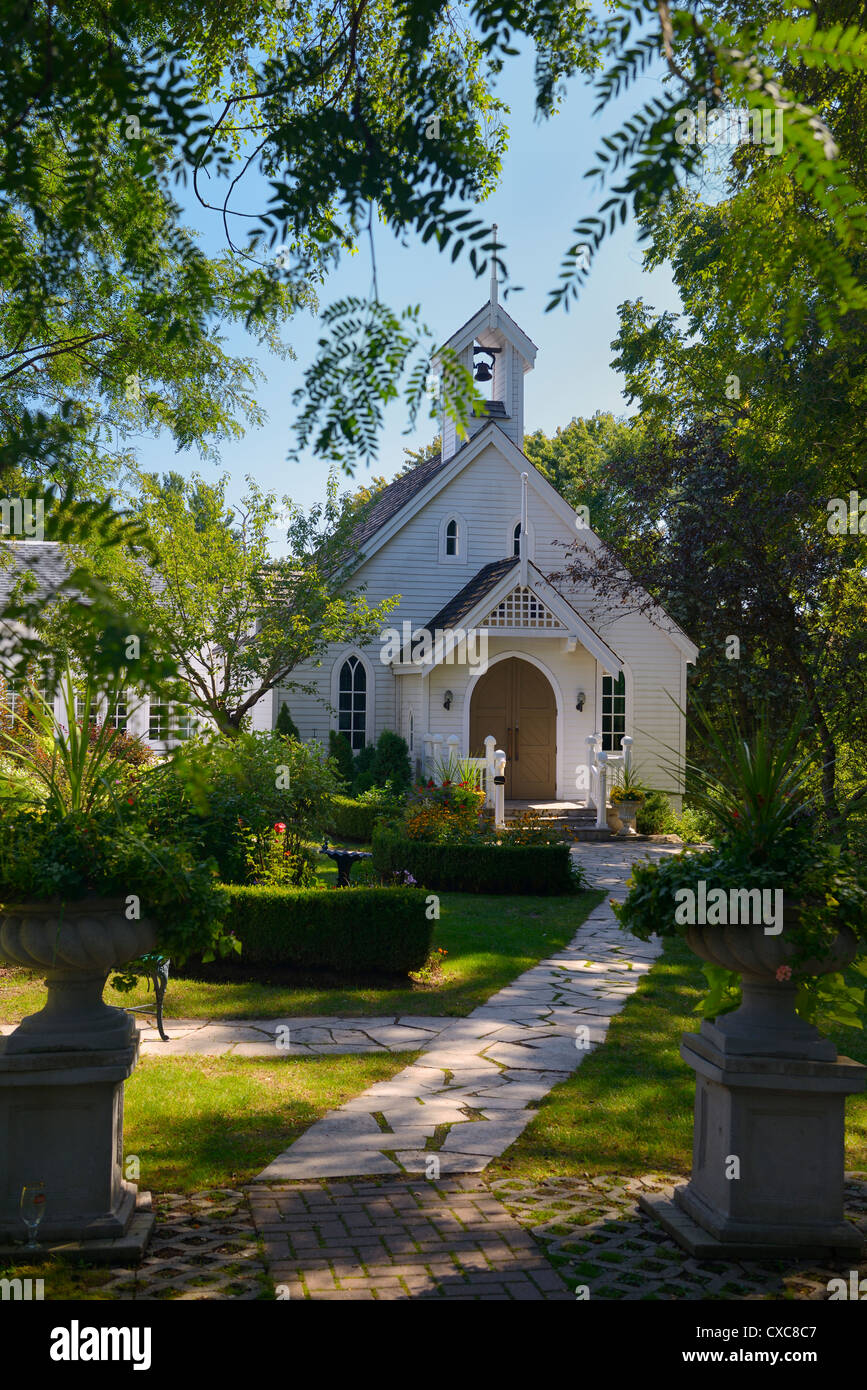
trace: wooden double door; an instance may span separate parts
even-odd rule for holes
[[[530,663],[519,658],[508,658],[495,664],[475,683],[470,710],[470,747],[472,756],[485,756],[484,738],[491,733],[507,757],[505,794],[507,799],[530,800],[554,800],[556,795],[556,701],[552,687],[541,671]]]

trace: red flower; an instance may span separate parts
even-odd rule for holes
[[[282,822],[275,823],[273,828],[277,834],[281,834],[285,833],[286,829],[286,824]]]
[[[434,781],[432,778],[428,780],[427,787],[432,789],[435,785]]]
[[[739,813],[735,809],[732,813],[733,820],[734,819],[739,819],[740,817]]]
[[[132,805],[135,801],[135,799],[132,795],[127,798],[128,803]]]

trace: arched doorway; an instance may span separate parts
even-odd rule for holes
[[[505,795],[507,799],[530,800],[553,800],[556,795],[556,699],[549,681],[537,667],[522,659],[511,657],[495,663],[475,683],[470,706],[470,748],[472,756],[484,756],[484,738],[490,733],[507,755]]]

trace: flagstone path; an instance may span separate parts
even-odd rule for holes
[[[279,1019],[212,1022],[205,1020],[169,1020],[163,1025],[171,1041],[163,1043],[155,1027],[140,1027],[140,1054],[162,1057],[193,1054],[211,1056],[313,1056],[415,1051],[432,1045],[454,1019],[403,1015],[384,1017],[288,1017]]]
[[[533,1116],[533,1105],[578,1067],[588,1052],[604,1041],[611,1017],[618,1013],[662,948],[656,943],[643,943],[623,934],[606,899],[587,917],[569,946],[531,968],[465,1018],[449,1021],[419,1059],[387,1082],[382,1081],[318,1120],[255,1179],[264,1183],[346,1176],[418,1174],[437,1177],[480,1172],[513,1142]],[[587,868],[591,882],[622,901],[631,864],[637,859],[677,852],[678,846],[603,844],[583,844],[576,855]]]

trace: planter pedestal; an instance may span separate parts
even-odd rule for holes
[[[135,1022],[127,1011],[104,1004],[102,993],[109,972],[155,948],[155,926],[146,919],[126,920],[123,900],[88,899],[62,908],[50,903],[5,907],[0,914],[0,958],[41,972],[48,986],[47,1003],[0,1043],[0,1257],[19,1258],[26,1233],[18,1208],[23,1185],[43,1181],[46,1187],[45,1214],[36,1236],[41,1250],[23,1256],[28,1261],[54,1254],[77,1256],[93,1263],[134,1263],[141,1257],[154,1225],[149,1198],[123,1177],[123,1087],[138,1061],[139,1043]]]
[[[47,1199],[46,1209],[36,1237],[45,1254],[76,1254],[93,1262],[129,1262],[139,1258],[152,1232],[154,1218],[134,1184],[124,1180],[122,1171],[123,1087],[138,1061],[138,1037],[131,1044],[113,1051],[13,1053],[0,1040],[0,1253],[21,1257],[20,1242],[27,1238],[19,1213],[20,1188],[27,1181],[44,1181]]]
[[[703,1023],[701,1033],[684,1035],[680,1055],[696,1074],[693,1168],[690,1183],[676,1189],[673,1198],[644,1196],[639,1201],[690,1254],[705,1259],[813,1257],[858,1259],[865,1245],[862,1235],[843,1216],[845,1096],[864,1091],[867,1068],[845,1057],[828,1060],[747,1052],[741,1035],[732,1049],[717,1025]],[[731,1159],[739,1159],[739,1177],[725,1175],[736,1168]]]

